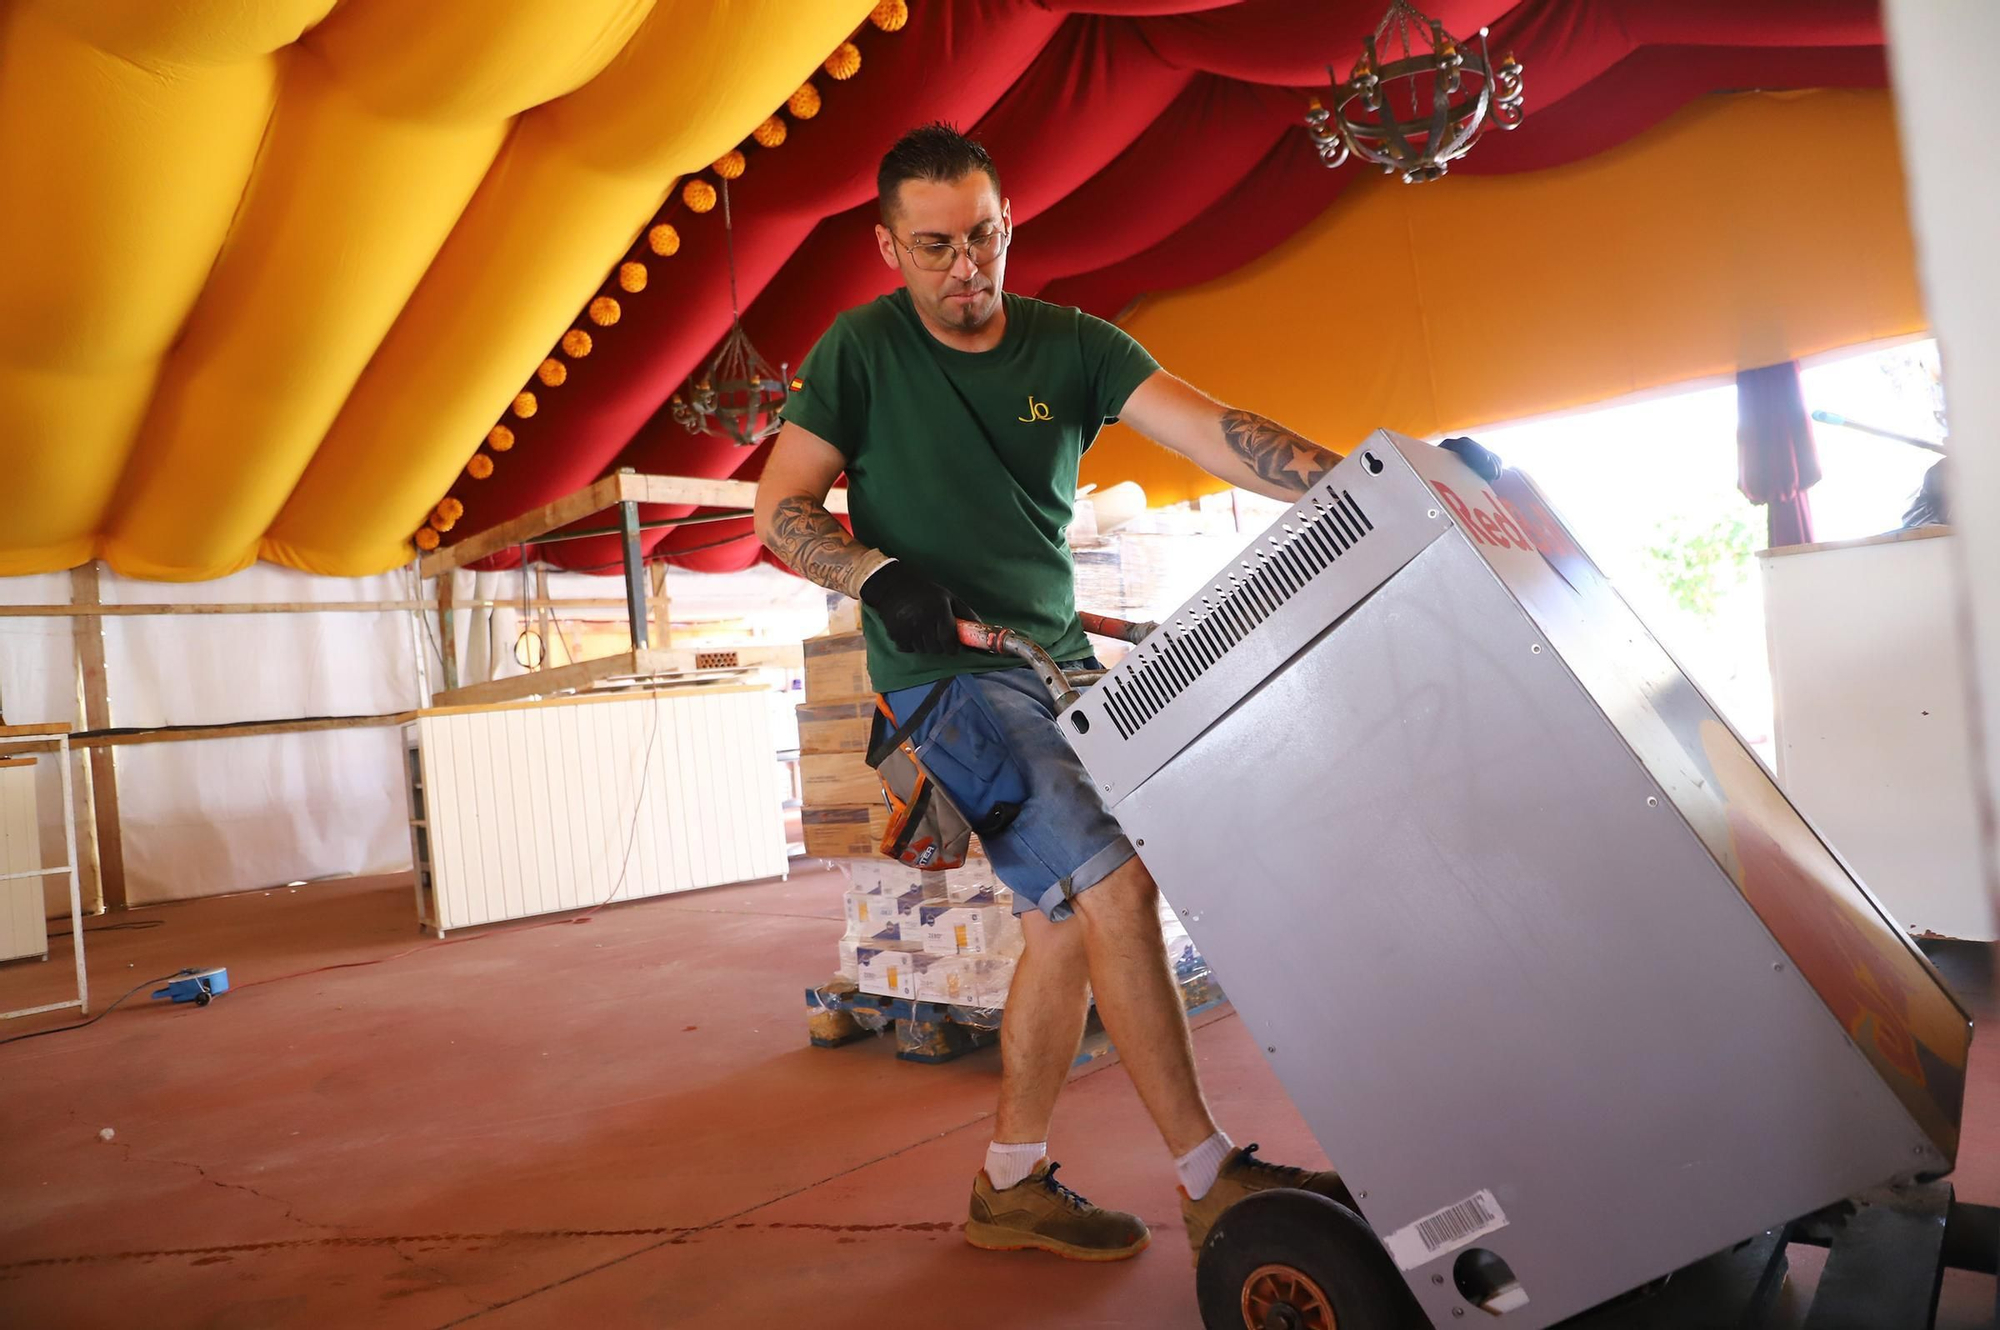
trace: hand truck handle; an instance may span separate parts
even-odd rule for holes
[[[1060,667],[1046,651],[1031,640],[1011,629],[969,620],[956,620],[958,639],[966,648],[1019,657],[1030,665],[1052,698],[1055,711],[1059,714],[1078,701],[1078,694]]]
[[[1090,613],[1080,613],[1079,617],[1086,632],[1092,635],[1120,640],[1136,645],[1158,628],[1157,622],[1136,622]]]
[[[1060,715],[1079,699],[1076,684],[1095,682],[1104,672],[1100,670],[1065,672],[1042,647],[1014,630],[969,620],[956,620],[958,639],[967,648],[1018,657],[1030,664],[1051,696],[1055,712]],[[1080,614],[1086,633],[1114,638],[1137,644],[1158,626],[1152,623],[1138,623],[1092,614]]]

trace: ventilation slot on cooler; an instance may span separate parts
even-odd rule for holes
[[[1349,492],[1341,491],[1331,503],[1315,495],[1282,522],[1276,532],[1246,552],[1238,567],[1123,662],[1099,685],[1108,713],[1122,737],[1127,740],[1280,607],[1370,533],[1374,527]]]

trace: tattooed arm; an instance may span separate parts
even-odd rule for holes
[[[856,541],[826,509],[824,499],[845,466],[845,459],[829,442],[790,422],[780,430],[758,485],[755,519],[756,534],[780,559],[811,582],[858,599],[862,583],[888,560],[887,556]]]
[[[1339,461],[1339,457],[1258,414],[1226,407],[1163,370],[1148,378],[1129,398],[1121,415],[1124,421],[1155,442],[1186,457],[1222,481],[1274,498],[1289,500],[1304,492]]]

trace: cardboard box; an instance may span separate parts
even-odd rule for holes
[[[858,600],[842,595],[835,594],[830,596],[827,635],[855,634],[862,631],[862,605]]]
[[[982,1006],[993,1008],[1001,1008],[1005,1006],[1016,968],[1016,958],[1001,956],[978,957],[979,967],[979,988]]]
[[[862,936],[850,934],[839,941],[839,973],[858,983],[860,975],[859,952],[862,947],[879,947],[886,943],[897,942],[892,929],[888,932]]]
[[[866,764],[862,753],[801,754],[800,768],[804,808],[856,806],[881,799],[881,783],[877,772]]]
[[[843,700],[872,699],[873,690],[867,669],[865,647],[861,633],[855,632],[808,639],[803,644],[806,702],[813,706]]]
[[[963,905],[931,905],[920,907],[921,939],[926,952],[935,955],[955,955],[972,954],[1019,956],[1023,943],[1022,928],[1010,912],[985,896],[975,903]]]
[[[848,861],[843,866],[855,889],[874,891],[899,891],[924,885],[925,873],[878,853]]]
[[[944,956],[925,954],[912,957],[910,963],[916,1000],[986,1009],[1004,1007],[1015,968],[1013,958],[989,956]]]
[[[926,954],[913,959],[916,1000],[956,1005],[984,1005],[977,957]]]
[[[916,973],[913,960],[922,954],[915,945],[898,942],[878,941],[860,944],[856,949],[856,981],[860,992],[891,997],[914,998]]]
[[[859,858],[878,855],[879,844],[887,831],[887,809],[878,799],[874,803],[805,808],[802,813],[805,854],[817,858]]]
[[[803,756],[838,753],[865,754],[876,709],[872,698],[860,698],[799,706],[794,712],[799,732],[799,750]]]
[[[856,889],[847,891],[844,898],[848,936],[870,936],[897,929],[899,923],[898,908],[893,898],[879,893]]]
[[[968,859],[963,867],[948,871],[949,882],[947,896],[955,903],[972,903],[975,896],[986,895],[997,901],[1004,892],[1011,904],[1011,893],[999,880],[986,861]]]

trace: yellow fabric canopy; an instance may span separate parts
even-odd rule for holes
[[[411,518],[446,491],[476,441],[682,174],[712,163],[775,110],[870,11],[872,0],[431,0],[12,0],[0,4],[0,471],[0,575],[60,569],[100,555],[124,575],[177,581],[219,577],[262,557],[317,572],[374,573],[405,559]]]
[[[1821,91],[1706,98],[1619,148],[1555,170],[1495,176],[1458,175],[1417,187],[1376,175],[1355,182],[1323,216],[1264,258],[1204,286],[1147,299],[1121,322],[1169,369],[1228,402],[1269,416],[1341,452],[1380,426],[1423,437],[1587,404],[1630,393],[1924,329],[1892,107],[1888,91]],[[1224,486],[1121,426],[1113,428],[1085,457],[1084,481],[1138,481],[1154,503],[1178,502]]]

